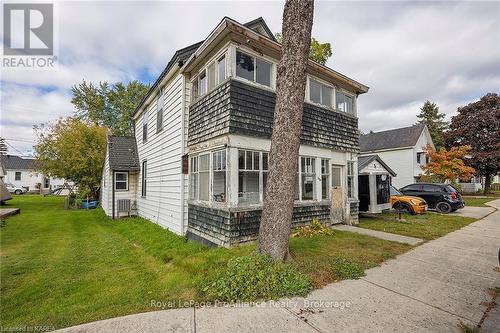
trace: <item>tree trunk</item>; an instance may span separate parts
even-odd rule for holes
[[[484,190],[483,194],[490,194],[491,192],[491,174],[490,172],[486,172],[485,175],[485,183]]]
[[[259,251],[264,254],[268,254],[275,260],[284,260],[288,253],[288,243],[291,227],[299,151],[306,80],[306,70],[310,47],[314,5],[314,0],[287,0],[284,8],[282,30],[283,37],[282,48],[282,56],[277,69],[276,103],[269,161],[269,172],[259,234]]]

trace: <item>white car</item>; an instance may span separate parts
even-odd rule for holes
[[[6,186],[6,187],[9,192],[9,193],[13,193],[17,195],[23,194],[27,192],[28,191],[24,188],[17,186],[12,185],[14,184],[8,183],[4,185]]]

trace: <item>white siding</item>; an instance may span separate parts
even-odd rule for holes
[[[136,200],[137,182],[137,172],[129,172],[128,178],[129,182],[128,186],[128,190],[115,190],[115,217],[127,216],[129,214],[125,213],[118,214],[118,206],[117,201],[120,199],[130,199],[131,203]],[[109,201],[111,206],[110,205],[109,209],[112,214],[112,193],[110,190],[109,192],[111,200]],[[109,173],[111,180],[111,173]]]
[[[36,191],[36,184],[42,184],[43,180],[43,175],[35,170],[20,170],[11,169],[6,171],[4,182],[6,183],[10,183],[16,186],[29,188],[29,191]],[[15,172],[21,172],[21,180],[17,181],[15,179]]]
[[[414,177],[416,177],[420,176],[423,172],[421,165],[425,165],[425,157],[422,158],[421,163],[421,164],[417,163],[417,153],[425,152],[424,151],[424,150],[428,144],[431,144],[431,141],[427,134],[425,130],[421,132],[421,134],[413,150],[414,150],[413,159],[413,173]]]
[[[363,168],[359,173],[360,174],[369,174],[373,173],[374,174],[388,173],[384,166],[382,166],[377,160],[373,161]]]
[[[104,211],[108,216],[112,216],[111,199],[112,195],[111,191],[112,187],[110,174],[109,159],[109,152],[107,149],[106,153],[105,162],[103,169],[103,173],[101,183],[101,206]]]
[[[156,101],[147,107],[148,127],[148,138],[145,144],[142,139],[142,115],[136,120],[136,137],[141,167],[143,161],[147,159],[147,197],[141,197],[141,177],[139,172],[137,195],[137,202],[139,215],[179,234],[183,234],[181,210],[182,175],[181,170],[182,142],[183,80],[181,75],[177,74],[169,82],[164,89],[163,131],[156,133]]]
[[[414,183],[414,158],[416,163],[416,157],[414,157],[414,149],[410,148],[404,149],[371,153],[372,154],[376,154],[398,175],[392,178],[392,183],[396,188],[400,188],[404,186],[409,184]]]

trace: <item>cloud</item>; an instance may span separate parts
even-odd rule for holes
[[[449,118],[458,107],[500,87],[500,2],[378,2],[316,1],[313,34],[319,41],[332,43],[333,56],[326,65],[370,86],[370,91],[358,98],[360,127],[363,131],[388,129],[415,123],[419,107],[428,99],[437,103]],[[135,79],[152,82],[164,67],[176,50],[206,38],[225,15],[243,23],[262,15],[273,32],[280,32],[283,2],[115,2],[57,2],[58,67],[52,71],[2,71],[1,106],[2,136],[33,140],[30,126],[40,120],[53,120],[72,113],[70,87],[84,79],[93,82],[105,80],[109,82],[127,81]],[[18,149],[26,149],[28,142],[13,142]]]

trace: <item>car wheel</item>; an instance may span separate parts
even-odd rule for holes
[[[452,208],[450,204],[446,202],[439,202],[436,207],[436,208],[438,211],[438,212],[446,214],[452,212]]]
[[[15,190],[14,194],[15,193],[17,195],[21,195],[22,193],[22,191],[20,190]]]
[[[396,211],[401,210],[411,215],[415,214],[414,213],[412,208],[408,205],[404,203],[396,203],[393,207]]]

